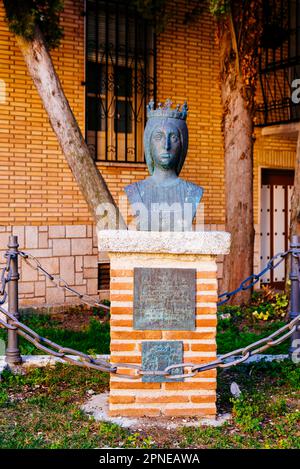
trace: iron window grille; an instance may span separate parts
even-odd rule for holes
[[[92,155],[96,161],[135,163],[144,163],[143,146],[142,137],[146,119],[146,104],[151,99],[155,99],[156,79],[155,37],[152,27],[138,13],[136,9],[132,7],[130,1],[100,0],[87,0],[86,7],[86,133],[86,140]]]
[[[98,291],[107,290],[111,289],[110,288],[110,263],[104,262],[99,262],[98,265]]]
[[[295,90],[293,86],[293,81],[300,78],[300,0],[264,0],[264,30],[262,42],[262,48],[259,61],[259,69],[260,85],[257,96],[258,104],[256,108],[256,125],[261,126],[291,122],[300,120],[300,106],[297,102],[293,102],[292,95]]]

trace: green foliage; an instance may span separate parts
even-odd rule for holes
[[[90,319],[88,327],[76,331],[66,328],[62,328],[58,321],[51,319],[50,315],[38,314],[27,314],[21,317],[21,321],[38,333],[38,334],[64,346],[76,349],[91,355],[102,354],[109,354],[110,331],[109,322],[100,322],[98,318],[98,311],[95,311],[96,316]],[[222,354],[247,345],[269,335],[284,325],[285,323],[281,320],[266,321],[256,320],[252,316],[252,310],[255,306],[248,307],[246,312],[237,306],[230,306],[226,305],[218,309],[218,314],[217,339],[218,353]],[[45,353],[39,350],[32,344],[20,337],[20,347],[22,355],[41,354]],[[289,341],[286,341],[276,347],[269,349],[267,353],[288,353]],[[7,332],[0,328],[0,339],[6,340]]]
[[[238,306],[225,305],[220,307],[218,311],[220,319],[222,319],[227,316],[230,324],[234,323],[236,324],[245,320],[252,322],[259,322],[277,320],[281,320],[287,316],[288,306],[289,302],[288,297],[285,293],[279,293],[267,286],[263,286],[262,290],[254,292],[252,295],[251,304]]]
[[[100,422],[100,424],[98,430],[98,437],[99,435],[101,441],[106,441],[109,446],[114,446],[116,440],[119,441],[126,438],[128,436],[128,432],[126,432],[123,428],[116,424],[108,422]]]
[[[0,408],[5,406],[5,404],[6,406],[9,400],[9,397],[7,391],[5,390],[0,389]]]
[[[155,448],[155,442],[154,442],[151,437],[143,437],[140,433],[136,433],[129,435],[126,440],[122,446],[123,446],[127,448],[137,448],[144,449]]]
[[[258,394],[250,396],[251,397],[242,395],[236,399],[231,399],[233,406],[232,410],[234,418],[237,424],[239,424],[243,431],[247,432],[256,431],[260,429],[261,422],[260,415],[260,411],[262,403],[262,396]]]
[[[110,317],[110,313],[102,308],[97,306],[93,306],[95,307],[92,307],[92,314],[97,317],[104,319],[104,318],[108,318]],[[100,301],[106,306],[110,306],[110,302],[108,299],[104,299]]]
[[[252,303],[247,310],[247,314],[251,316],[255,320],[262,320],[264,321],[282,318],[286,317],[289,301],[287,296],[288,295],[276,292],[271,288],[265,285],[260,292],[253,294],[252,299]]]
[[[266,396],[259,392],[255,392],[250,395],[249,393],[241,394],[240,398],[231,399],[233,406],[232,411],[235,422],[239,425],[242,430],[246,432],[259,431],[264,421],[279,418],[287,415],[289,411],[286,400],[280,397],[277,399],[266,399]],[[295,416],[292,417],[288,416],[289,423],[294,420]]]
[[[212,15],[219,19],[224,16],[228,14],[230,11],[230,7],[231,3],[230,0],[209,0],[209,9]]]
[[[155,20],[158,16],[165,8],[166,4],[166,0],[156,0],[154,3],[153,0],[131,0],[132,5],[136,7],[137,9],[145,19],[151,20]]]
[[[89,397],[87,390],[92,389],[98,394],[108,389],[108,376],[95,370],[77,369],[71,366],[59,364],[31,370],[25,375],[14,375],[8,371],[4,371],[0,385],[1,416],[0,421],[0,448],[46,448],[50,449],[95,448],[228,448],[300,448],[299,430],[300,416],[299,406],[300,390],[300,366],[287,360],[282,362],[263,362],[219,370],[218,375],[218,412],[232,412],[233,418],[221,426],[216,428],[207,426],[183,427],[166,432],[156,427],[154,420],[153,426],[132,432],[116,424],[96,420],[87,416],[80,407]],[[228,388],[234,379],[243,391],[239,399],[233,399]]]
[[[63,346],[79,350],[85,353],[98,354],[109,354],[110,332],[110,327],[108,322],[101,323],[97,318],[90,318],[89,326],[85,329],[77,331],[71,330],[66,328],[62,329],[58,322],[51,319],[49,315],[35,314],[30,315],[21,316],[21,321],[40,335],[53,341]],[[39,350],[32,344],[21,337],[20,340],[20,346],[21,354],[27,355],[36,354],[44,354],[45,352]],[[0,339],[6,340],[7,331],[0,329]]]
[[[64,0],[3,0],[6,13],[6,17],[10,31],[19,36],[20,36],[29,41],[33,39],[36,27],[39,27],[44,36],[47,45],[49,49],[58,47],[63,36],[63,30],[59,23],[59,18],[64,6]]]
[[[250,344],[270,335],[286,324],[282,321],[278,321],[265,324],[263,328],[260,324],[254,325],[251,329],[247,326],[240,327],[240,328],[235,325],[226,325],[225,331],[223,328],[223,321],[219,321],[217,339],[217,347],[218,353],[222,354],[227,353]],[[283,343],[269,349],[264,353],[273,354],[288,354],[289,342],[287,339]]]
[[[223,354],[250,344],[271,334],[286,324],[281,317],[286,315],[286,305],[285,295],[279,295],[278,303],[270,304],[265,300],[261,300],[261,292],[255,299],[251,305],[241,307],[228,305],[221,306],[218,310],[217,341],[217,347],[218,353]],[[275,354],[288,353],[289,341],[286,341],[275,347],[270,348],[266,353]],[[263,319],[256,318],[252,313],[258,310],[262,313],[268,310],[270,308],[270,314],[267,321]]]
[[[169,18],[166,8],[167,0],[156,0],[155,2],[152,0],[130,0],[130,2],[137,10],[140,15],[151,24],[152,24],[156,32],[156,33],[160,33],[164,30],[166,25]]]

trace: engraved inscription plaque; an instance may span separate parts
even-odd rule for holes
[[[168,366],[183,362],[183,342],[179,341],[164,341],[148,342],[142,342],[142,367],[143,371],[163,371]],[[161,376],[142,375],[142,382],[162,382],[183,381],[183,378],[172,379]],[[184,370],[180,367],[172,369],[170,374],[182,374]]]
[[[133,314],[134,322],[134,329],[141,330],[195,330],[195,307],[196,285],[196,269],[162,268],[134,268],[134,310]]]

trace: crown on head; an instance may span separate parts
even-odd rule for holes
[[[152,99],[147,106],[147,117],[148,119],[156,117],[160,117],[171,118],[186,120],[188,109],[187,102],[185,101],[180,110],[180,104],[176,105],[176,109],[172,109],[171,107],[173,103],[170,99],[167,99],[164,105],[159,101],[158,106],[155,110],[154,107],[155,103]]]

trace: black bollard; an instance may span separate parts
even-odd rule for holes
[[[291,241],[290,247],[291,251],[292,249],[290,278],[291,282],[291,290],[290,313],[290,319],[292,320],[300,314],[300,296],[299,279],[299,267],[300,245],[300,237],[294,234]],[[289,354],[292,358],[292,354],[300,347],[300,327],[298,324],[298,330],[294,332],[291,338],[291,344],[289,350]]]
[[[19,245],[17,236],[11,235],[9,238],[8,249],[7,253],[13,255],[11,259],[11,277],[8,283],[8,309],[9,313],[19,320],[18,299],[18,282],[19,278],[18,267],[18,254],[17,254]],[[8,338],[6,352],[6,362],[9,364],[14,365],[22,363],[22,358],[20,354],[18,337],[17,330],[8,330]],[[12,322],[9,318],[8,323]]]

